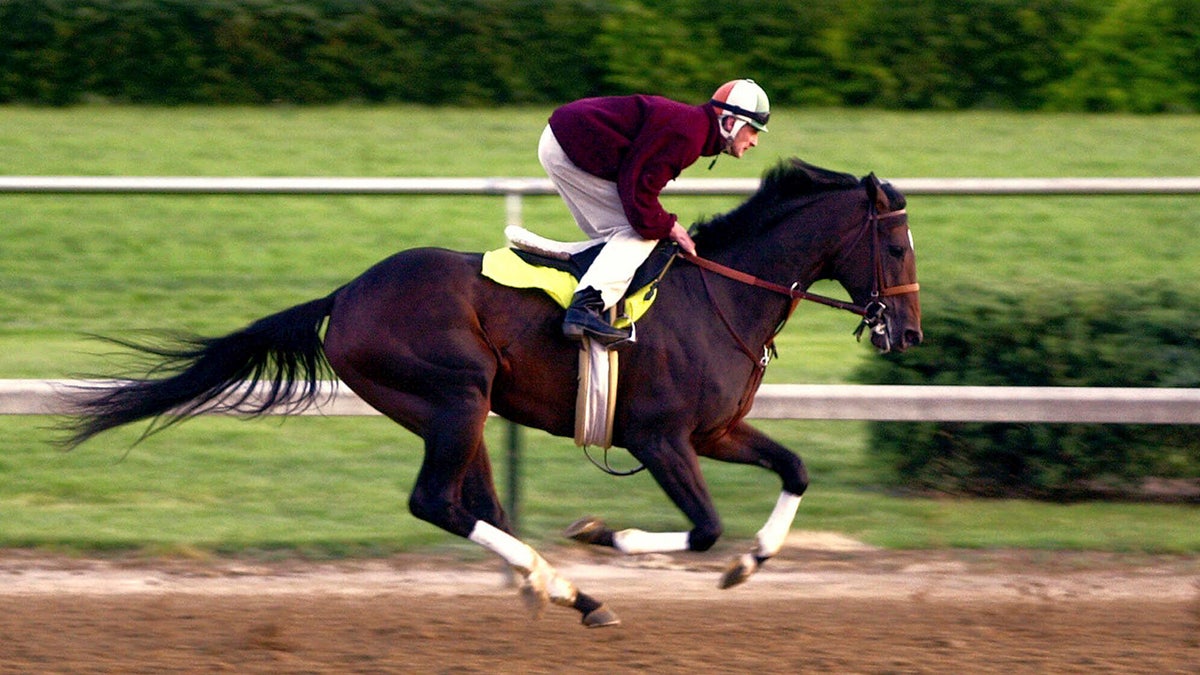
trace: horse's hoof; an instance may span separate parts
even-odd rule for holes
[[[577,541],[588,544],[599,544],[601,538],[608,529],[604,521],[598,518],[590,516],[586,516],[579,519],[567,527],[564,531],[564,536]]]
[[[738,585],[747,581],[754,572],[757,571],[759,565],[753,555],[747,554],[737,558],[727,567],[718,584],[719,589],[727,589]]]
[[[597,628],[615,626],[620,625],[620,620],[616,614],[603,605],[601,605],[582,617],[582,624],[588,628]]]

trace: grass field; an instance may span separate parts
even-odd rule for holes
[[[222,334],[277,309],[327,292],[394,250],[425,244],[479,250],[502,245],[503,202],[491,197],[161,197],[3,195],[0,212],[0,377],[54,378],[105,370],[106,360],[80,334],[166,328]],[[455,545],[454,539],[404,514],[404,503],[421,454],[415,438],[379,419],[197,420],[127,451],[139,430],[116,432],[65,456],[52,448],[45,418],[1,418],[0,546],[56,546],[72,549],[140,548],[154,551],[286,549],[333,555]],[[331,176],[537,176],[536,142],[548,109],[465,110],[426,108],[179,108],[91,107],[52,109],[0,108],[0,174]],[[820,111],[778,111],[761,146],[742,162],[724,157],[710,173],[701,162],[685,176],[756,176],[781,157],[796,156],[834,169],[891,177],[1200,175],[1200,116],[1161,117]],[[985,285],[1086,283],[1111,284],[1159,279],[1200,291],[1200,238],[1195,237],[1195,197],[914,198],[909,201],[927,314],[937,312],[939,294],[965,280]],[[864,430],[858,423],[775,422],[763,425],[805,457],[814,479],[796,527],[839,531],[889,547],[1013,546],[1200,552],[1200,514],[1195,507],[901,499],[876,491],[863,454]],[[580,514],[594,512],[622,526],[679,528],[685,521],[644,475],[618,481],[595,472],[569,441],[528,432],[522,522],[531,539],[549,536]],[[871,351],[851,339],[852,317],[805,305],[785,333],[768,382],[840,382]],[[704,465],[732,540],[752,535],[771,509],[778,486],[770,475],[750,468]],[[564,207],[554,197],[525,200],[526,225],[549,236],[577,237]],[[666,203],[688,221],[730,209],[738,198],[671,198]],[[501,448],[502,427],[489,429],[491,447]]]

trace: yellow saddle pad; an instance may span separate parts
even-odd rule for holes
[[[541,289],[565,309],[570,304],[579,280],[568,271],[530,264],[517,255],[511,248],[503,248],[483,253],[482,275],[503,285],[515,288],[526,288]],[[625,295],[623,310],[615,323],[619,328],[641,318],[656,298],[658,278]]]

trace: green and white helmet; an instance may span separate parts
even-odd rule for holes
[[[770,113],[769,99],[763,89],[753,79],[740,79],[727,82],[719,87],[713,95],[709,103],[718,110],[721,133],[728,144],[744,124],[749,124],[760,131],[766,132]]]

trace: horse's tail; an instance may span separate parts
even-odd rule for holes
[[[289,413],[301,412],[319,398],[321,380],[333,373],[323,351],[321,329],[333,306],[335,294],[290,308],[259,320],[241,330],[219,338],[183,337],[166,346],[108,339],[146,355],[153,364],[145,378],[120,379],[101,385],[83,386],[68,396],[67,448],[75,446],[104,431],[143,419],[154,420],[141,438],[206,411],[261,415],[280,405]]]

